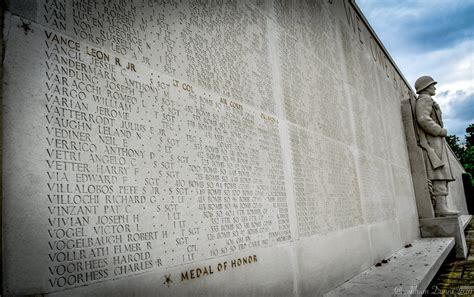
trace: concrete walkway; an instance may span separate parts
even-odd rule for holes
[[[469,252],[468,258],[465,260],[456,260],[452,255],[446,259],[436,276],[428,287],[429,292],[424,294],[424,296],[474,296],[474,218],[465,230],[466,240]]]

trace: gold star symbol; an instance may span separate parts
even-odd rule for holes
[[[163,284],[167,285],[168,288],[170,285],[173,281],[171,279],[171,274],[167,274],[169,275],[165,275],[165,282]]]

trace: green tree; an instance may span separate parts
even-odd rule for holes
[[[470,124],[466,129],[465,140],[464,144],[461,143],[460,138],[455,135],[450,135],[446,136],[446,141],[449,145],[458,159],[459,159],[465,170],[471,177],[471,181],[474,187],[474,124]]]
[[[470,146],[472,147],[467,148],[464,155],[462,164],[463,164],[464,167],[466,172],[470,174],[471,178],[471,182],[474,187],[474,178],[473,180],[474,174],[474,146]]]
[[[474,145],[474,124],[470,124],[466,129],[466,133],[465,137],[466,143],[466,148],[473,147]]]
[[[474,187],[474,124],[470,124],[466,129],[465,141],[465,145],[463,157],[461,158],[461,162],[465,169],[467,173],[469,173],[471,177],[471,182]]]
[[[465,147],[460,144],[460,138],[455,135],[449,135],[447,136],[446,137],[446,141],[449,145],[455,154],[458,159],[461,160],[463,159],[465,151]]]

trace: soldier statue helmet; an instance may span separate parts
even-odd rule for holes
[[[428,87],[432,84],[437,84],[437,83],[432,77],[428,76],[422,76],[416,80],[415,85],[416,92],[418,95],[422,91]]]
[[[436,216],[444,216],[459,215],[458,211],[449,209],[447,204],[448,188],[448,182],[454,181],[454,179],[449,162],[446,142],[445,138],[447,131],[443,126],[442,114],[439,106],[432,98],[435,94],[437,82],[431,76],[422,76],[415,81],[415,88],[418,95],[416,102],[416,120],[418,124],[418,130],[420,145],[423,149],[427,176],[432,186],[432,195],[435,201],[435,212]]]

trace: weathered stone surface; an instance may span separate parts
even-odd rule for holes
[[[415,241],[410,248],[403,248],[386,258],[388,262],[384,263],[380,266],[374,266],[353,278],[339,287],[325,295],[326,296],[414,296],[422,295],[439,268],[454,246],[454,238],[427,238]]]
[[[213,295],[279,296],[323,294],[419,236],[409,160],[399,103],[410,91],[353,5],[345,1],[243,1],[239,2],[67,1],[12,1],[6,16],[3,94],[4,152],[4,294],[99,295]]]

